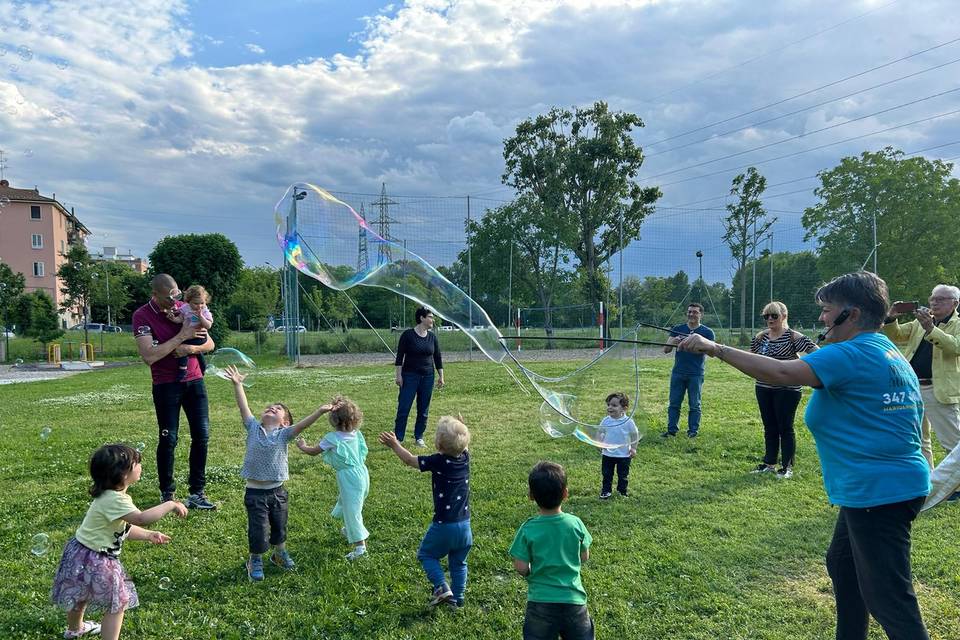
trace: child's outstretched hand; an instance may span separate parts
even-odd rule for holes
[[[171,537],[158,531],[150,531],[148,541],[154,544],[166,544],[171,541]]]
[[[171,512],[175,515],[182,518],[188,516],[188,510],[186,506],[182,503],[177,501],[170,501],[173,506]]]
[[[309,447],[303,437],[301,435],[296,439],[295,443],[299,450],[304,451]]]
[[[395,434],[392,432],[387,431],[379,434],[378,439],[380,443],[385,445],[391,448],[393,448],[399,444],[399,442]]]
[[[343,400],[336,400],[329,403],[323,405],[318,409],[323,413],[329,413],[338,409],[343,406]]]
[[[230,365],[223,370],[228,379],[235,384],[241,384],[246,376],[240,373],[238,369],[234,365]]]

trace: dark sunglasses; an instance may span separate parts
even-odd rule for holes
[[[780,315],[775,313],[772,313],[768,314],[763,314],[763,316],[762,316],[765,320],[772,319],[774,320],[779,319]]]

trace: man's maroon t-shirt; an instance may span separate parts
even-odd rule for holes
[[[179,333],[181,325],[170,321],[156,303],[152,299],[136,310],[132,320],[134,337],[149,336],[159,344],[165,343]],[[153,384],[160,384],[176,382],[178,374],[178,364],[177,357],[172,352],[151,365],[151,371]],[[183,381],[187,382],[203,378],[196,357],[189,357],[186,376]]]

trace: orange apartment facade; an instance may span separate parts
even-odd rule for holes
[[[22,273],[25,278],[26,291],[41,290],[50,296],[59,307],[63,300],[56,272],[65,260],[64,255],[72,244],[83,244],[90,232],[77,218],[73,212],[68,210],[53,197],[42,196],[37,189],[22,189],[10,187],[8,180],[0,180],[0,245],[0,262],[6,263],[13,271]],[[61,313],[61,324],[65,327],[79,321],[69,313]]]

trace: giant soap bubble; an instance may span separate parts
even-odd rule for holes
[[[606,413],[604,400],[612,380],[606,373],[615,369],[622,378],[625,360],[631,364],[634,382],[629,390],[635,400],[639,393],[638,356],[637,345],[619,343],[602,351],[589,363],[573,372],[555,376],[541,375],[523,364],[505,346],[503,337],[484,310],[464,292],[423,259],[399,243],[383,238],[350,206],[325,190],[309,183],[298,183],[289,187],[274,209],[278,241],[289,264],[332,289],[343,291],[359,285],[387,289],[432,310],[434,314],[455,325],[493,362],[502,363],[508,358],[516,364],[544,400],[540,410],[542,429],[553,437],[571,436],[599,447],[620,446],[603,441],[607,432],[600,425]],[[623,337],[637,337],[635,333]]]

